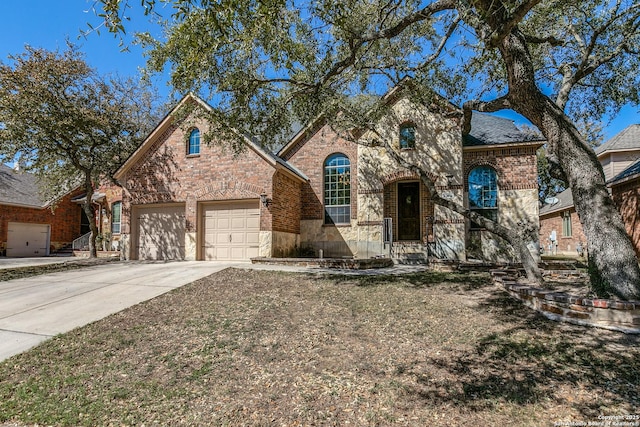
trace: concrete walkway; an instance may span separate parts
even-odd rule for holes
[[[108,263],[80,269],[0,282],[0,361],[22,352],[56,335],[92,322],[221,270],[233,264],[194,262],[145,263]]]
[[[397,266],[389,269],[371,270],[337,270],[275,265],[265,265],[237,262],[227,263],[206,261],[150,262],[111,262],[84,268],[0,282],[0,361],[27,350],[56,335],[90,323],[229,267],[263,270],[273,270],[297,272],[367,275],[378,274],[402,274],[425,270],[426,266]],[[55,258],[5,259],[0,259],[0,269],[28,265],[46,264],[60,261]]]

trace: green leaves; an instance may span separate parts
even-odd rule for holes
[[[132,80],[100,76],[88,66],[75,46],[70,45],[66,51],[55,52],[27,47],[24,53],[10,57],[12,64],[0,64],[0,123],[4,124],[0,137],[0,160],[7,161],[17,158],[39,177],[43,191],[48,199],[71,190],[70,185],[78,185],[78,178],[94,180],[108,178],[128,155],[136,148],[156,121],[154,95],[147,88]]]

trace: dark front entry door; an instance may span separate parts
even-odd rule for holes
[[[413,182],[409,183],[398,183],[398,240],[402,241],[411,240],[420,240],[420,209],[419,182]]]

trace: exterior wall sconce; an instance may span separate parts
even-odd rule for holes
[[[450,174],[448,175],[446,175],[447,181],[448,186],[452,186],[453,184],[453,179],[454,175]]]
[[[261,195],[260,193],[260,199],[261,203],[264,207],[268,207],[272,202],[272,200],[268,198],[266,193],[262,193]]]

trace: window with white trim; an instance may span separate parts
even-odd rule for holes
[[[338,153],[328,157],[324,164],[324,188],[325,224],[346,224],[350,223],[351,194],[350,175],[350,161],[344,154]]]
[[[200,130],[196,128],[191,131],[189,137],[187,153],[189,155],[196,155],[200,154]]]
[[[492,168],[488,166],[479,166],[470,171],[468,177],[468,191],[469,205],[470,209],[493,221],[497,221],[498,215],[498,211],[497,200],[498,196],[497,175],[496,171]],[[471,221],[471,229],[479,229],[483,227]]]
[[[415,140],[416,136],[415,135],[416,127],[411,123],[405,123],[400,126],[399,133],[399,144],[401,149],[410,149],[415,148]]]
[[[572,235],[572,227],[571,216],[571,212],[567,210],[563,212],[563,223],[562,221],[563,229],[563,237],[571,237]]]
[[[111,209],[111,230],[112,234],[120,234],[121,230],[121,214],[122,202],[113,202]]]

